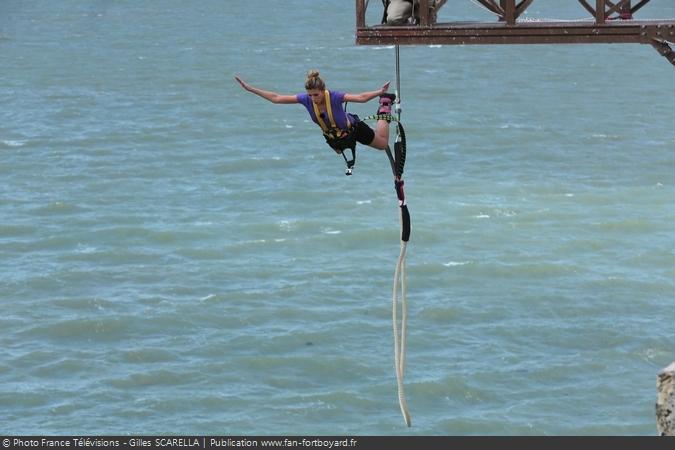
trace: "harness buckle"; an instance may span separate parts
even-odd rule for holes
[[[353,159],[348,161],[347,162],[347,167],[345,171],[345,175],[347,176],[351,176],[353,173],[354,163],[355,165],[355,160]]]
[[[352,158],[348,160],[344,150],[341,153],[345,161],[347,166],[345,171],[345,175],[350,177],[353,173],[353,169],[355,164],[356,157],[356,153],[354,148],[350,149],[352,153]]]

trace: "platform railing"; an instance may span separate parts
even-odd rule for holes
[[[593,0],[578,0],[582,7],[595,19],[595,23],[601,25],[612,19],[612,15],[616,14],[616,19],[631,20],[636,12],[646,5],[651,0],[640,0],[633,5],[634,0],[595,0],[595,6],[592,6]],[[535,0],[475,0],[487,9],[499,16],[499,20],[509,25],[516,25],[518,19]],[[416,0],[418,7],[416,7],[417,16],[419,20],[418,24],[421,28],[435,25],[435,14],[431,14],[431,0]],[[366,27],[366,11],[369,2],[365,0],[356,0],[356,20],[357,28]]]

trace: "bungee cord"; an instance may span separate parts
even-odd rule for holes
[[[401,110],[400,71],[400,50],[397,44],[395,50],[396,72],[396,93],[395,112],[397,120],[397,137],[394,145],[395,157],[392,162],[391,151],[387,147],[387,153],[392,165],[397,196],[399,201],[401,234],[400,251],[395,271],[392,293],[392,319],[394,339],[394,354],[399,404],[405,423],[409,427],[413,424],[405,396],[404,385],[405,360],[407,328],[407,294],[406,261],[407,246],[410,236],[410,217],[403,189],[403,171],[405,162],[406,148],[405,133],[400,121]],[[400,329],[398,319],[399,299],[401,312]]]
[[[399,219],[401,232],[400,241],[400,251],[395,269],[392,293],[392,321],[394,340],[394,357],[399,405],[405,422],[408,427],[412,426],[412,421],[405,395],[404,382],[407,328],[407,287],[406,264],[407,244],[409,240],[411,231],[410,216],[404,192],[403,174],[406,156],[406,142],[405,131],[400,121],[401,110],[400,79],[400,58],[399,47],[398,44],[395,48],[396,60],[396,99],[394,105],[395,115],[387,114],[378,114],[367,117],[363,120],[388,120],[396,123],[397,132],[393,155],[389,145],[385,150],[389,160],[394,178],[394,185],[400,209]]]
[[[399,219],[400,225],[400,251],[395,269],[392,293],[392,320],[394,340],[394,357],[399,405],[406,424],[409,428],[412,423],[410,414],[405,396],[404,383],[405,361],[407,328],[407,288],[406,265],[407,244],[409,240],[411,231],[410,216],[404,192],[403,174],[406,156],[406,140],[404,128],[400,121],[401,112],[400,75],[400,57],[399,46],[395,45],[396,66],[396,99],[394,103],[394,114],[377,114],[365,117],[361,120],[385,120],[396,123],[396,136],[394,144],[394,153],[388,145],[385,150],[390,163],[394,180],[394,185],[400,209]],[[352,175],[356,159],[355,140],[353,145],[339,152],[344,159],[347,166],[345,174]],[[345,154],[347,149],[351,150],[351,160]]]

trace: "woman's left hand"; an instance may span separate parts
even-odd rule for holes
[[[382,86],[381,91],[382,93],[386,93],[388,90],[390,85],[390,81],[388,81]]]

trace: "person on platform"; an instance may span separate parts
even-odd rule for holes
[[[385,0],[385,9],[382,23],[389,25],[402,25],[419,23],[419,0]],[[432,24],[436,22],[438,12],[447,0],[429,0],[429,17]]]

